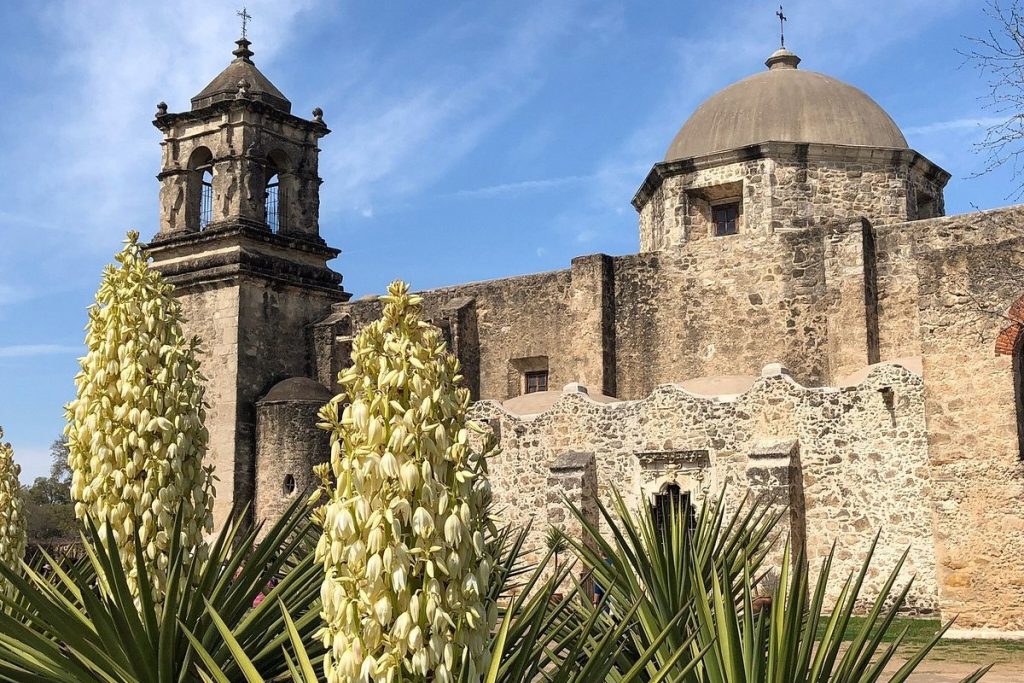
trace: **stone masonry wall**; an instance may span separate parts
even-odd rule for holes
[[[221,528],[232,506],[232,495],[236,485],[234,464],[235,460],[237,403],[239,286],[235,285],[224,286],[196,289],[177,294],[186,320],[183,332],[188,336],[198,336],[202,341],[201,371],[207,378],[205,399],[208,404],[206,423],[209,434],[208,448],[205,458],[207,464],[212,464],[217,478],[214,511],[215,528]]]
[[[524,524],[539,514],[529,546],[542,549],[545,518],[551,519],[550,469],[569,451],[595,454],[598,493],[605,503],[616,486],[632,505],[641,505],[667,482],[675,482],[697,502],[724,489],[735,506],[749,487],[764,486],[765,458],[775,459],[765,443],[795,442],[796,450],[790,462],[799,466],[779,485],[802,488],[803,523],[790,526],[804,544],[814,566],[837,540],[836,577],[858,568],[876,530],[882,535],[865,594],[878,589],[902,551],[911,550],[903,577],[917,576],[910,597],[910,608],[925,613],[937,608],[922,378],[899,366],[883,365],[875,367],[861,385],[836,389],[803,388],[782,372],[760,378],[748,392],[726,399],[697,397],[675,386],[661,386],[643,400],[598,405],[581,394],[566,394],[551,409],[537,416],[517,417],[492,402],[476,403],[475,416],[488,423],[500,439],[502,453],[491,461],[491,475],[499,506],[509,523]],[[801,497],[787,493],[799,506]]]
[[[310,377],[313,373],[310,352],[312,344],[312,324],[324,317],[335,299],[330,293],[246,279],[240,287],[237,390],[238,394],[238,408],[236,416],[237,436],[235,463],[235,500],[247,503],[254,499],[256,479],[255,462],[256,454],[256,403],[273,385],[287,378],[299,376]]]
[[[264,521],[268,526],[278,519],[297,497],[310,494],[320,483],[311,470],[314,465],[329,461],[330,447],[330,433],[318,427],[318,411],[324,406],[325,400],[291,400],[287,401],[261,401],[258,405],[257,479],[254,502],[254,516],[257,521]]]
[[[477,397],[502,400],[521,394],[520,377],[522,369],[548,369],[550,386],[559,386],[575,380],[573,348],[577,340],[573,327],[572,279],[570,269],[437,289],[423,292],[425,318],[436,321],[448,318],[447,305],[458,299],[471,300],[475,315],[475,333],[472,340],[472,349],[454,349],[467,371],[466,353],[474,352],[478,375],[470,380],[478,385]],[[347,316],[344,326],[353,334],[380,315],[380,303],[374,298],[334,306],[331,325],[338,325],[340,317]],[[340,343],[334,351],[335,356],[346,356],[350,350]]]
[[[948,176],[913,154],[890,150],[866,150],[836,146],[769,143],[749,150],[754,159],[744,159],[742,154],[734,153],[735,160],[698,160],[660,164],[660,183],[646,196],[643,187],[634,202],[639,210],[640,252],[656,251],[712,237],[708,201],[742,196],[742,218],[740,232],[766,233],[779,230],[798,229],[866,218],[875,223],[890,223],[916,219],[924,211],[930,216],[943,212],[942,189]],[[918,207],[919,197],[927,206]]]
[[[938,582],[943,613],[958,616],[956,629],[971,631],[994,629],[1024,634],[1024,468],[1018,426],[1023,419],[1015,393],[1014,348],[1000,348],[1001,333],[1016,324],[1007,314],[1024,293],[1024,206],[893,227],[894,232],[903,231],[915,242],[916,275],[920,293],[919,315],[926,388],[930,467],[932,472]]]

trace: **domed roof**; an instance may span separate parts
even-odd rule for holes
[[[254,53],[249,49],[250,41],[243,38],[235,42],[239,47],[232,52],[236,58],[197,95],[191,99],[193,110],[201,109],[219,101],[235,99],[243,82],[248,99],[261,101],[279,110],[290,113],[291,103],[250,60]]]
[[[861,90],[823,74],[798,69],[799,57],[784,48],[775,52],[766,62],[769,70],[751,76],[723,89],[700,105],[679,131],[666,154],[665,161],[694,157],[771,141],[805,143],[818,143],[906,149],[908,145],[898,126],[880,106]]]
[[[314,380],[306,377],[293,377],[281,381],[274,385],[260,401],[260,403],[266,402],[289,401],[313,401],[325,403],[333,397],[328,389]]]

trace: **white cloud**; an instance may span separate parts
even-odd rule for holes
[[[946,133],[953,131],[974,131],[983,132],[989,127],[1004,122],[1006,118],[992,117],[979,117],[960,118],[907,127],[902,130],[907,135],[918,135],[922,136]]]
[[[43,355],[73,354],[83,352],[83,347],[79,346],[48,344],[29,344],[25,345],[14,345],[0,346],[0,358],[14,358],[31,357]]]
[[[414,192],[434,182],[541,87],[545,62],[577,25],[583,9],[579,1],[552,3],[538,2],[516,10],[514,18],[493,44],[466,63],[454,63],[446,56],[458,47],[458,40],[479,30],[480,22],[499,22],[494,15],[476,15],[467,21],[465,13],[457,11],[395,45],[389,45],[387,55],[369,55],[374,64],[365,81],[326,104],[334,126],[345,132],[345,145],[324,156],[322,175],[331,179],[322,190],[325,197],[334,197],[323,205],[356,208],[385,195],[392,201],[394,196]],[[598,24],[593,30],[607,31],[605,24]],[[443,63],[443,68],[430,68],[434,62]]]
[[[449,196],[472,198],[489,197],[519,194],[525,192],[540,191],[558,188],[595,179],[594,175],[570,175],[561,177],[502,183],[478,188],[455,191]]]

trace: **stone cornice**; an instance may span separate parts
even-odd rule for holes
[[[302,234],[290,233],[273,233],[264,224],[234,219],[219,225],[214,223],[201,232],[182,231],[165,235],[158,234],[146,247],[151,256],[158,259],[169,251],[190,250],[198,246],[204,251],[218,248],[219,243],[229,242],[234,243],[244,240],[271,245],[275,247],[300,251],[323,257],[326,261],[337,257],[342,250],[328,246],[320,237],[310,238]]]
[[[219,286],[251,277],[323,293],[345,302],[352,296],[341,287],[342,276],[328,267],[325,262],[341,252],[320,241],[314,242],[300,236],[270,233],[265,227],[236,222],[211,227],[199,233],[190,232],[159,236],[147,245],[147,252],[153,259],[153,266],[181,291]]]
[[[950,174],[913,149],[855,146],[814,143],[798,143],[770,141],[735,149],[684,159],[658,162],[652,168],[632,200],[633,206],[639,211],[659,188],[666,178],[736,163],[761,159],[772,159],[787,163],[796,163],[816,161],[867,163],[890,166],[904,166],[916,168],[926,176],[938,180],[943,186],[951,178]]]
[[[236,252],[212,254],[181,262],[163,263],[157,262],[152,265],[180,292],[185,292],[230,284],[236,284],[247,278],[293,286],[331,296],[340,302],[347,301],[352,296],[341,287],[342,276],[325,266],[319,267],[296,263],[252,250],[242,249]]]
[[[258,100],[242,98],[231,100],[219,101],[197,110],[157,115],[152,124],[166,134],[178,122],[203,122],[237,109],[248,109],[269,119],[288,124],[313,134],[317,137],[324,137],[332,131],[322,122],[307,120],[289,113],[284,112]]]

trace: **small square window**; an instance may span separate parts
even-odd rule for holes
[[[714,225],[714,232],[715,236],[722,236],[738,234],[740,207],[740,202],[729,203],[716,205],[712,207],[712,217]]]
[[[525,394],[548,391],[548,371],[534,371],[525,373]]]

